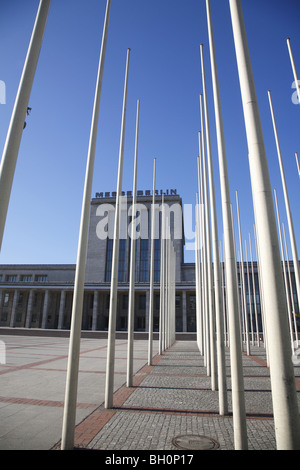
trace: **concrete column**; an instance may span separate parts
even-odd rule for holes
[[[43,308],[42,317],[42,323],[41,327],[45,329],[47,325],[47,316],[49,305],[49,290],[46,290],[45,292]]]
[[[64,314],[65,303],[66,295],[66,291],[62,290],[61,292],[60,301],[59,312],[58,329],[62,329],[63,328]]]
[[[31,289],[29,293],[28,304],[27,303],[26,321],[25,326],[26,328],[30,328],[31,326],[32,313],[33,305],[34,291]]]
[[[41,0],[39,6],[28,50],[14,106],[8,131],[1,161],[0,172],[0,199],[1,203],[0,220],[0,248],[1,248],[6,218],[13,181],[18,155],[23,129],[25,119],[33,82],[41,47],[50,5],[50,0]]]
[[[266,330],[268,342],[274,418],[277,446],[277,450],[295,450],[300,448],[300,422],[296,391],[288,322],[281,262],[271,187],[267,160],[262,129],[248,44],[242,9],[240,0],[230,0],[230,7],[243,106],[245,123],[249,150],[249,160],[255,219],[259,249],[265,309],[266,325]]]
[[[15,327],[15,322],[16,310],[18,295],[19,290],[18,292],[17,288],[14,292],[12,308],[10,322],[10,327]]]

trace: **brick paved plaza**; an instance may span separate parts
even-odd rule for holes
[[[226,350],[229,415],[221,418],[218,413],[218,392],[213,392],[195,341],[178,341],[160,357],[157,353],[158,342],[154,342],[154,359],[152,367],[147,365],[147,340],[137,340],[134,344],[134,387],[128,388],[124,385],[126,381],[127,342],[124,338],[116,341],[116,355],[114,409],[108,411],[103,408],[104,395],[107,339],[82,338],[81,349],[75,441],[75,448],[110,450],[181,450],[174,438],[181,436],[204,436],[216,441],[218,450],[234,450],[230,380],[229,350]],[[68,349],[68,338],[56,337],[2,335],[0,339],[6,346],[6,363],[0,365],[0,449],[20,450],[25,449],[59,449],[61,435]],[[248,442],[249,450],[271,450],[276,448],[273,420],[269,371],[265,364],[265,349],[252,346],[251,357],[243,356]],[[300,367],[295,367],[296,383],[300,402]]]

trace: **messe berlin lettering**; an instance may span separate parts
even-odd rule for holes
[[[95,196],[97,199],[100,198],[115,198],[117,194],[116,192],[96,192]],[[165,195],[169,195],[174,196],[172,195],[177,195],[177,190],[175,189],[169,189],[165,190],[155,190],[155,195],[160,195],[164,194]],[[143,196],[151,196],[153,191],[151,190],[139,190],[138,189],[137,194],[138,197]],[[126,191],[128,192],[122,191],[122,196],[132,197],[133,196],[132,191]]]

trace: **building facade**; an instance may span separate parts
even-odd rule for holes
[[[7,327],[57,329],[70,329],[76,265],[0,265],[0,327]],[[123,193],[121,205],[121,219],[119,249],[117,325],[117,331],[127,331],[131,239],[132,221],[136,220],[135,241],[135,331],[148,331],[150,287],[150,274],[152,199],[151,191],[139,191],[135,211],[133,212],[131,192]],[[83,310],[82,330],[106,331],[108,326],[115,203],[115,193],[97,193],[91,202],[89,235],[88,242]],[[175,303],[177,332],[196,332],[196,322],[195,263],[184,263],[184,233],[182,200],[175,190],[164,191],[162,202],[162,192],[158,190],[155,199],[155,209],[154,213],[155,227],[154,256],[154,332],[159,330],[160,290],[161,215],[163,208],[167,213],[170,229],[168,235],[172,240],[176,255],[176,292]],[[249,274],[249,285],[245,266],[245,281],[249,324],[256,332],[256,324],[261,331],[262,325],[258,275],[256,261],[254,264],[255,295],[253,289],[251,264]],[[289,270],[293,293],[290,298],[295,312],[299,315],[299,310],[292,263],[289,264]],[[239,284],[241,289],[241,280],[238,263],[237,268]],[[224,307],[226,314],[226,301]]]

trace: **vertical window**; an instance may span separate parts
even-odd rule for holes
[[[154,282],[159,282],[160,280],[160,249],[161,243],[160,239],[155,239],[154,244]]]
[[[124,294],[122,298],[122,309],[123,309],[127,310],[128,308],[128,298],[129,300],[128,294]]]
[[[106,269],[105,278],[106,282],[110,282],[111,280],[112,259],[113,245],[113,240],[111,239],[107,239],[107,243],[106,260]]]
[[[146,296],[145,294],[141,294],[139,297],[139,309],[141,310],[145,310],[146,308]]]
[[[126,240],[122,238],[119,242],[119,260],[118,275],[118,279],[121,283],[125,281],[125,268],[126,264],[125,260],[126,250]],[[107,242],[106,263],[106,271],[105,278],[106,282],[111,282],[112,267],[113,245],[113,240],[108,238]]]
[[[118,278],[119,282],[125,282],[125,263],[126,245],[126,241],[125,239],[121,239],[119,242],[119,259]]]
[[[10,294],[9,293],[5,293],[4,297],[4,301],[3,305],[4,307],[8,307]]]
[[[149,280],[149,276],[148,249],[148,240],[141,239],[140,242],[140,281],[142,282],[146,282]]]
[[[138,245],[136,240],[135,245],[135,268],[134,272],[135,280],[139,277],[137,277],[138,267],[138,261],[137,257],[138,251]],[[130,278],[130,270],[131,252],[131,241],[129,238],[128,256],[128,281]]]
[[[18,303],[18,307],[21,307],[23,304],[23,293],[21,293],[23,292],[19,293]]]

